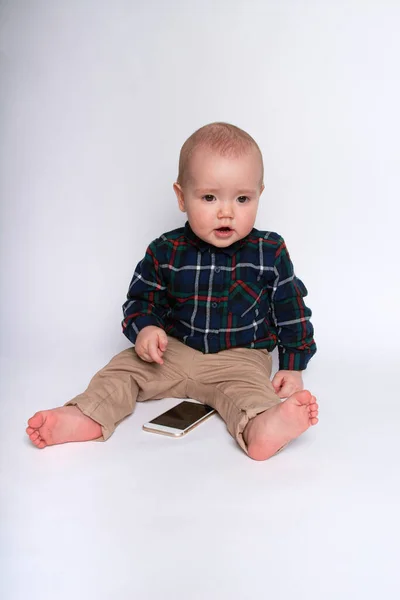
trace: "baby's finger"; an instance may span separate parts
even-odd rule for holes
[[[292,386],[288,384],[284,384],[280,390],[279,390],[278,394],[280,398],[288,398],[293,392]]]
[[[139,347],[136,345],[135,345],[134,349],[137,355],[141,358],[142,358],[143,352],[143,350]]]
[[[144,352],[137,353],[141,359],[146,362],[153,362],[151,358],[148,354]]]
[[[159,364],[163,364],[163,361],[161,357],[160,353],[158,349],[158,342],[157,338],[154,339],[149,341],[148,346],[148,353],[153,361]]]
[[[279,394],[279,390],[281,389],[281,383],[279,383],[273,380],[272,382],[271,382],[274,389],[277,394]]]
[[[135,351],[141,360],[148,362],[152,362],[152,361],[146,350],[142,345],[143,344],[137,345],[136,343],[135,347]]]
[[[283,375],[278,372],[275,375],[271,382],[273,386],[276,393],[280,390],[282,385],[283,385]]]
[[[158,346],[161,352],[164,352],[166,349],[168,345],[168,339],[164,331],[160,331],[159,335],[158,336]]]

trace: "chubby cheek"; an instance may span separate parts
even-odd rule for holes
[[[251,231],[254,226],[256,216],[257,215],[252,213],[245,216],[239,221],[240,225],[239,224],[240,229],[247,233],[244,234],[246,235]]]
[[[188,218],[192,227],[201,230],[208,227],[210,222],[213,219],[207,210],[202,210],[198,208],[194,211],[188,211]]]

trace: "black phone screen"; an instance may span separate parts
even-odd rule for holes
[[[204,417],[214,410],[210,406],[191,402],[183,401],[183,402],[150,421],[150,423],[161,425],[174,428],[181,430],[185,430],[200,419]]]

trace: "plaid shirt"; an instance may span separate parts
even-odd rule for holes
[[[292,265],[284,240],[278,234],[254,229],[244,238],[225,248],[211,246],[196,236],[187,222],[185,226],[164,234],[150,244],[143,259],[136,268],[124,306],[123,332],[134,345],[140,329],[150,325],[159,327],[188,345],[205,353],[214,353],[234,347],[265,348],[271,351],[278,345],[280,369],[304,370],[316,350],[310,318],[311,310],[304,305],[303,297],[307,295],[306,287],[294,274]]]

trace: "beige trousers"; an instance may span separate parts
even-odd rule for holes
[[[281,402],[276,394],[270,381],[272,362],[271,354],[266,350],[243,348],[235,348],[212,354],[204,354],[187,346],[173,337],[168,337],[168,346],[163,358],[165,364],[148,363],[139,358],[133,347],[123,351],[116,356],[94,376],[85,392],[67,403],[67,405],[77,405],[82,412],[97,422],[102,426],[103,440],[108,439],[120,421],[133,412],[136,402],[169,397],[195,399],[216,409],[227,425],[228,430],[246,453],[247,449],[242,435],[247,423],[258,414]]]

